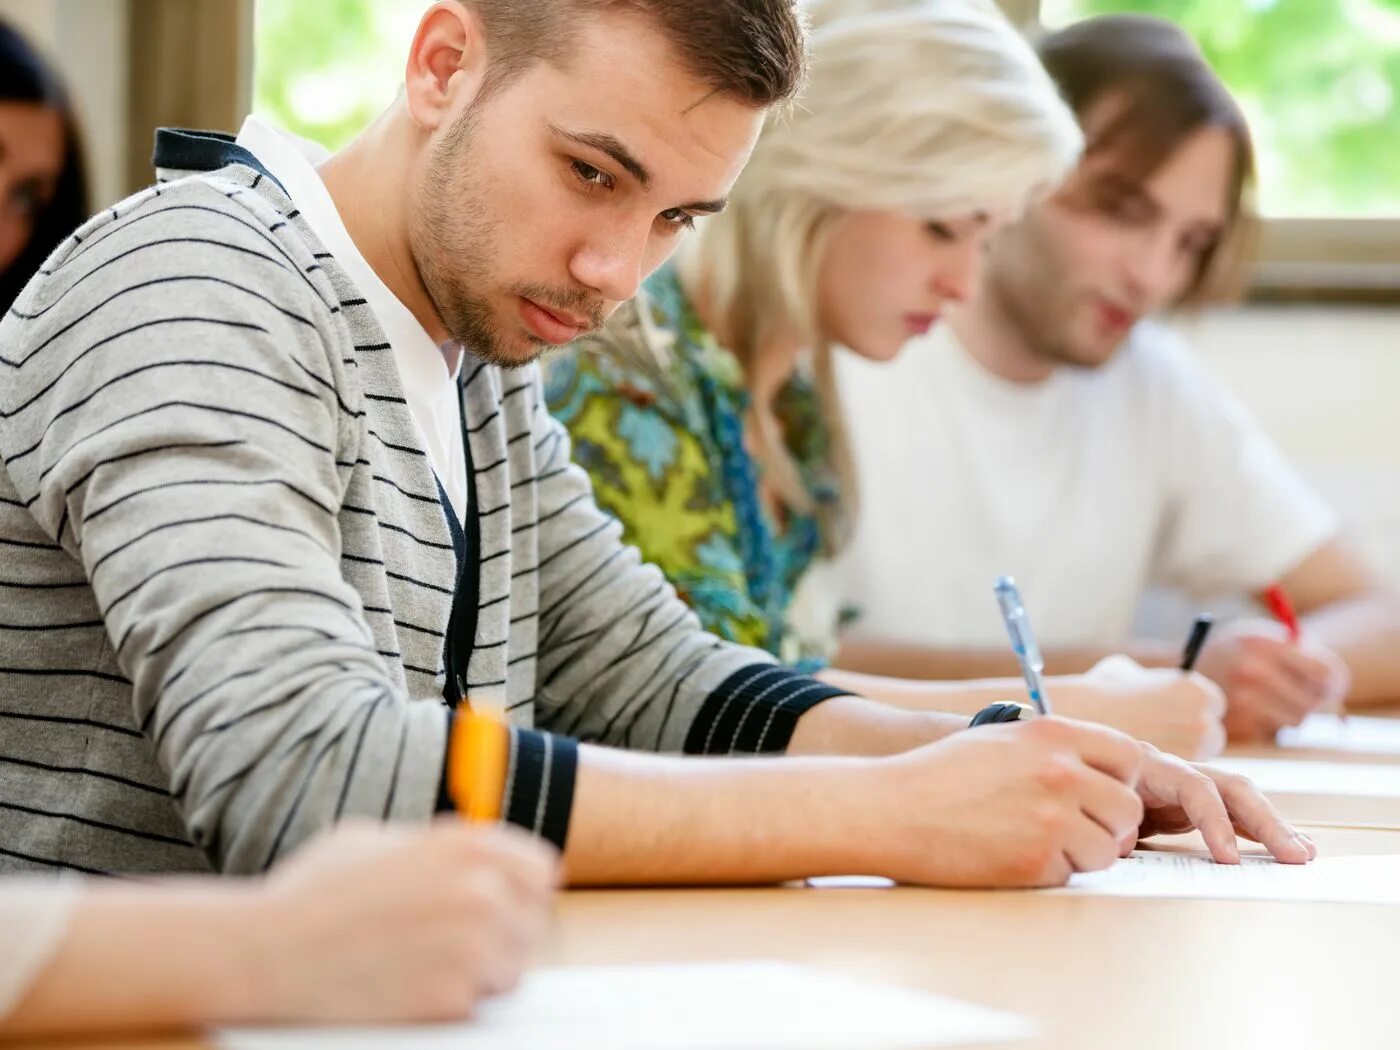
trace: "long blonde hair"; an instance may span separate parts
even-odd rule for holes
[[[831,341],[817,328],[817,275],[831,221],[851,210],[885,210],[932,219],[955,218],[981,211],[1019,211],[1037,188],[1052,189],[1076,163],[1082,143],[1079,127],[1032,50],[990,0],[812,0],[811,74],[807,89],[790,113],[770,118],[726,211],[705,221],[678,261],[684,284],[705,303],[707,315],[722,319],[718,333],[748,371],[767,345],[796,337],[811,354],[814,379],[830,435],[831,463],[841,485],[840,507],[817,507],[789,453],[771,404],[754,404],[755,452],[782,503],[795,511],[822,514],[829,549],[843,545],[857,511],[857,487],[834,382]]]

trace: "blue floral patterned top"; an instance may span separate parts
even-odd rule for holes
[[[746,450],[743,421],[750,402],[740,363],[700,324],[672,268],[655,273],[636,300],[622,307],[605,330],[543,362],[549,410],[570,430],[575,461],[591,474],[598,504],[621,520],[627,540],[662,570],[709,630],[731,641],[766,649],[785,662],[809,670],[821,666],[831,640],[800,638],[791,621],[793,590],[825,545],[818,516],[790,513],[779,527],[759,497],[760,466]],[[838,498],[819,401],[810,383],[800,374],[788,383],[774,408],[805,484],[819,503]]]

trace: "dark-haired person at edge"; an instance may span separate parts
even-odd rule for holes
[[[11,26],[0,20],[0,310],[8,310],[20,290],[37,271],[45,258],[88,218],[88,189],[83,151],[73,110],[61,81],[34,47]]]

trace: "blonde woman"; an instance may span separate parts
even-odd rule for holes
[[[838,344],[867,359],[887,361],[940,321],[941,310],[970,296],[988,238],[1072,170],[1083,144],[1078,125],[1032,51],[989,0],[821,0],[813,4],[812,79],[797,111],[767,126],[725,212],[704,221],[673,263],[659,270],[606,330],[546,364],[550,410],[572,431],[575,459],[592,475],[597,501],[623,522],[628,540],[663,570],[710,631],[730,640],[759,647],[841,686],[897,703],[973,712],[990,698],[1005,699],[1015,683],[908,683],[821,669],[836,643],[837,616],[819,613],[800,595],[820,561],[838,551],[849,534],[859,498],[832,378],[831,354]],[[1204,757],[1222,746],[1219,694],[1196,678],[1118,668],[1056,683],[1062,712],[1104,721],[1188,757]]]

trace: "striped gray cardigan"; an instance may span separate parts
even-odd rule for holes
[[[697,753],[780,751],[802,712],[838,691],[774,666],[767,656],[707,636],[659,573],[620,541],[620,527],[596,508],[585,473],[570,464],[568,438],[544,408],[537,369],[504,370],[467,357],[461,380],[471,502],[465,530],[452,518],[417,436],[384,333],[364,300],[257,159],[222,136],[161,133],[161,182],[90,221],[55,253],[0,327],[0,870],[71,868],[100,872],[259,871],[307,836],[347,815],[422,821],[445,804],[441,784],[453,705],[461,694],[508,707],[513,721],[505,817],[562,844],[572,801],[577,739],[624,747]]]

